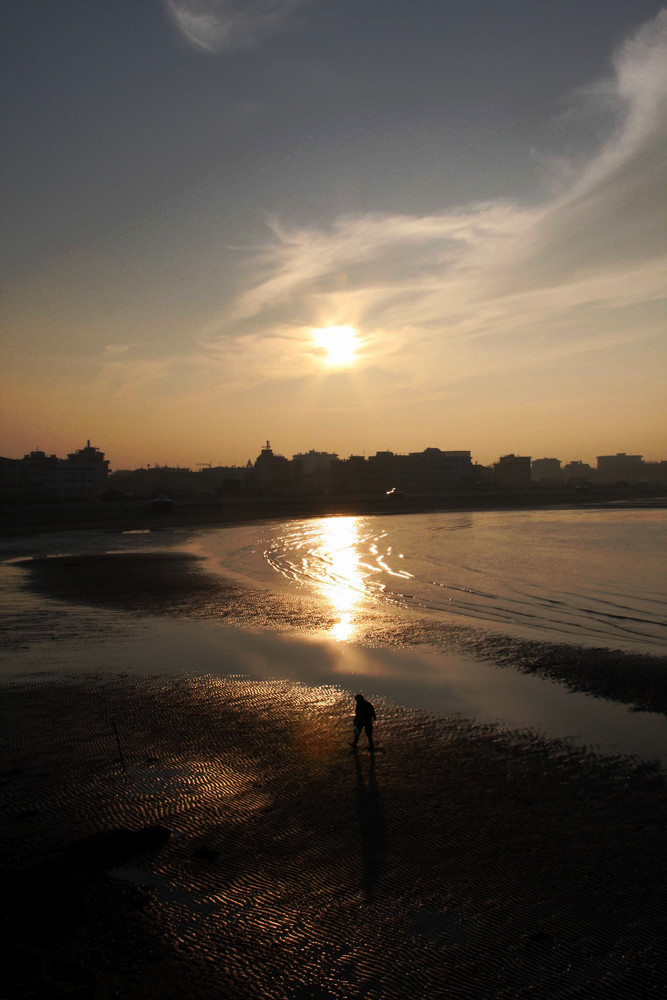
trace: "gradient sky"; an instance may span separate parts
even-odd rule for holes
[[[510,451],[565,461],[621,451],[667,459],[666,351],[667,239],[667,7],[645,0],[22,0],[2,4],[2,363],[0,375],[0,456],[17,457],[36,447],[62,456],[91,439],[118,469],[147,464],[246,463],[269,437],[276,452],[288,455],[312,448],[348,454],[468,448],[484,464]],[[353,366],[330,367],[313,331],[333,325],[353,327],[358,344]]]

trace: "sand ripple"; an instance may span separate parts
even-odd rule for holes
[[[103,829],[161,823],[173,831],[164,847],[101,876],[78,875],[91,915],[84,927],[58,946],[98,974],[98,997],[372,998],[443,997],[485,998],[635,998],[660,995],[665,955],[665,785],[658,768],[618,758],[603,760],[542,739],[378,704],[380,751],[375,759],[349,752],[350,698],[335,688],[307,688],[280,682],[247,682],[209,678],[90,677],[13,683],[3,689],[3,767],[0,784],[4,873],[62,853],[69,842]],[[117,730],[127,770],[122,769],[112,724]]]

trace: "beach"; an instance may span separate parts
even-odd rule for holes
[[[378,753],[350,752],[350,698],[338,689],[207,678],[87,677],[17,681],[3,691],[3,729],[9,766],[2,775],[4,873],[49,861],[81,897],[80,921],[44,920],[44,913],[67,905],[65,899],[50,900],[48,882],[16,921],[5,911],[5,948],[24,979],[28,954],[31,974],[21,996],[62,994],[29,992],[30,985],[46,988],[55,958],[93,975],[95,997],[509,997],[638,997],[660,995],[665,939],[664,776],[655,765],[583,754],[556,743],[376,703]],[[119,827],[136,831],[157,823],[171,833],[166,842],[136,855],[77,863],[77,841]]]
[[[529,997],[656,997],[662,993],[665,962],[665,782],[660,761],[600,752],[532,732],[482,722],[461,712],[428,712],[375,696],[377,754],[350,750],[355,674],[338,674],[335,683],[300,683],[261,676],[233,676],[234,647],[223,677],[192,668],[169,674],[157,655],[138,672],[124,651],[156,621],[190,616],[209,599],[227,605],[232,622],[249,601],[236,584],[210,578],[192,556],[136,553],[44,560],[7,571],[26,580],[6,642],[17,670],[4,678],[2,698],[3,767],[2,771],[3,943],[9,996],[295,998],[491,997],[518,1000]],[[290,610],[275,597],[256,595],[256,626],[275,625]],[[119,829],[150,837],[134,846],[112,841]],[[305,618],[313,629],[315,609],[292,607],[292,628]]]

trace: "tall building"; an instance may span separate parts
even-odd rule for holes
[[[319,452],[312,449],[305,453],[299,453],[294,455],[292,460],[299,463],[304,476],[309,476],[315,473],[330,469],[333,462],[338,459],[338,455],[333,453]]]
[[[291,462],[283,456],[275,455],[268,440],[254,463],[252,479],[261,492],[271,493],[281,495],[287,495],[294,489],[295,469]]]
[[[500,485],[511,486],[521,486],[529,484],[531,480],[531,458],[528,456],[518,456],[513,454],[500,457],[498,462],[494,463],[494,482]]]
[[[0,495],[19,501],[26,500],[36,501],[43,500],[90,499],[97,497],[108,487],[109,463],[100,450],[90,445],[88,440],[86,447],[69,454],[67,459],[60,459],[55,455],[48,455],[40,450],[33,450],[20,460],[3,459],[0,478]]]
[[[595,477],[595,473],[593,469],[590,465],[579,460],[574,460],[564,465],[563,472],[566,483],[570,485],[583,485],[590,484]]]
[[[563,476],[560,460],[552,458],[533,459],[531,466],[531,478],[533,482],[540,482],[553,483],[562,482]]]
[[[295,454],[292,459],[292,464],[296,481],[300,491],[307,495],[329,495],[332,489],[334,464],[338,462],[338,455],[331,453],[319,452],[312,449],[305,453]]]
[[[470,451],[460,450],[450,450],[444,451],[435,447],[429,447],[420,453],[410,453],[404,465],[406,478],[403,488],[424,492],[446,492],[472,478],[473,469]]]
[[[38,450],[34,450],[24,456],[20,463],[22,484],[22,493],[33,498],[63,499],[67,494],[64,469],[63,470],[64,460],[58,459],[56,455],[47,456],[45,452]]]
[[[66,486],[65,490],[66,495],[83,496],[90,498],[97,496],[104,491],[108,483],[109,471],[109,461],[105,459],[104,453],[92,446],[89,439],[85,447],[69,454],[67,462],[62,463]]]
[[[597,456],[597,482],[610,484],[621,481],[634,482],[643,479],[643,457],[639,455],[628,455],[624,453],[619,453],[615,455]]]

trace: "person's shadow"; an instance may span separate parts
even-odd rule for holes
[[[376,884],[385,864],[387,846],[386,825],[375,772],[375,757],[371,754],[368,782],[364,781],[359,755],[355,752],[354,756],[356,773],[357,811],[361,837],[362,871],[362,884],[367,900],[372,899]]]

